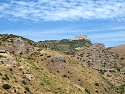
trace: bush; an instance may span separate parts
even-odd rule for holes
[[[98,89],[97,91],[96,89],[96,93],[99,93]]]
[[[2,76],[2,80],[9,80],[9,78],[7,74],[5,74],[3,78]]]
[[[84,90],[89,94],[91,94],[89,90],[87,89]]]
[[[7,90],[8,89],[12,88],[11,87],[11,86],[7,84],[3,84],[2,87]]]
[[[13,71],[12,67],[11,69],[10,67],[10,71]]]
[[[2,73],[0,73],[0,76],[2,76]]]
[[[95,83],[96,86],[99,86],[99,83]]]
[[[125,94],[125,85],[123,85],[118,88],[119,94]]]
[[[67,74],[65,74],[62,76],[66,78],[67,76]]]
[[[105,70],[100,70],[99,73],[101,74],[103,74],[107,71]]]
[[[116,67],[117,71],[120,71],[120,68]]]
[[[25,80],[22,80],[22,82],[25,86],[27,84]]]
[[[123,56],[122,58],[121,56],[121,60],[124,60]]]
[[[115,70],[109,70],[109,72],[115,72]]]
[[[30,91],[28,87],[25,87],[25,90],[29,92]]]

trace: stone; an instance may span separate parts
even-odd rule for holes
[[[51,61],[54,62],[66,62],[66,61],[63,57],[59,56],[56,56],[52,58]]]

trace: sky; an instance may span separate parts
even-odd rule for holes
[[[0,34],[6,34],[4,33],[19,35],[28,38],[37,42],[37,41],[46,40],[68,39],[80,35],[80,33],[89,37],[92,43],[104,43],[106,47],[119,46],[117,45],[125,44],[125,0],[0,0]]]

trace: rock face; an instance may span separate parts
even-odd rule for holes
[[[54,62],[66,62],[66,61],[63,57],[59,56],[56,56],[52,58],[51,61]]]
[[[27,80],[32,81],[30,80],[34,80],[34,78],[32,74],[28,71],[27,70],[23,70],[23,73]]]
[[[32,47],[29,43],[29,42],[21,37],[12,35],[10,34],[11,35],[6,34],[5,35],[1,35],[0,38],[1,45],[0,46],[0,52],[4,52],[3,53],[7,51],[11,52],[17,56],[21,56],[19,55],[24,54],[34,51],[33,45]]]
[[[16,48],[18,51],[16,54],[25,54],[29,52],[32,52],[34,50],[32,46],[31,48],[31,46],[27,44],[27,42],[20,38],[17,38],[14,44],[15,44]]]
[[[4,64],[8,64],[15,61],[17,59],[14,57],[10,56],[9,52],[5,51],[6,50],[1,50],[0,53],[0,62]]]
[[[23,49],[25,45],[24,41],[20,38],[17,38],[15,42],[16,43],[14,43],[17,48],[17,49],[22,50]]]

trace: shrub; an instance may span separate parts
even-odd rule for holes
[[[5,74],[3,78],[2,76],[2,80],[9,80],[9,78],[7,74]]]
[[[21,94],[19,91],[15,94]]]
[[[8,70],[13,71],[13,69],[11,68]]]
[[[0,73],[0,76],[2,76],[2,73]]]
[[[91,94],[89,90],[87,89],[84,90],[89,94]]]
[[[7,84],[3,84],[2,87],[7,90],[8,89],[12,88],[11,87],[11,86]]]
[[[103,74],[107,71],[105,70],[100,70],[99,73],[101,74]]]
[[[125,85],[123,85],[119,87],[118,90],[119,94],[125,94]]]
[[[116,67],[117,71],[120,71],[120,68],[117,67],[117,69]]]
[[[95,83],[96,86],[99,86],[99,83]]]
[[[25,80],[22,80],[22,82],[25,86],[27,84]]]
[[[52,55],[48,55],[47,58],[50,58],[51,56]]]
[[[121,56],[121,60],[124,60],[123,56],[122,58]]]
[[[115,72],[115,70],[109,70],[109,72]]]
[[[29,92],[30,91],[28,87],[25,87],[25,90]]]
[[[98,89],[97,91],[96,89],[96,93],[99,93]]]
[[[67,74],[65,74],[62,76],[66,78],[67,76]]]

